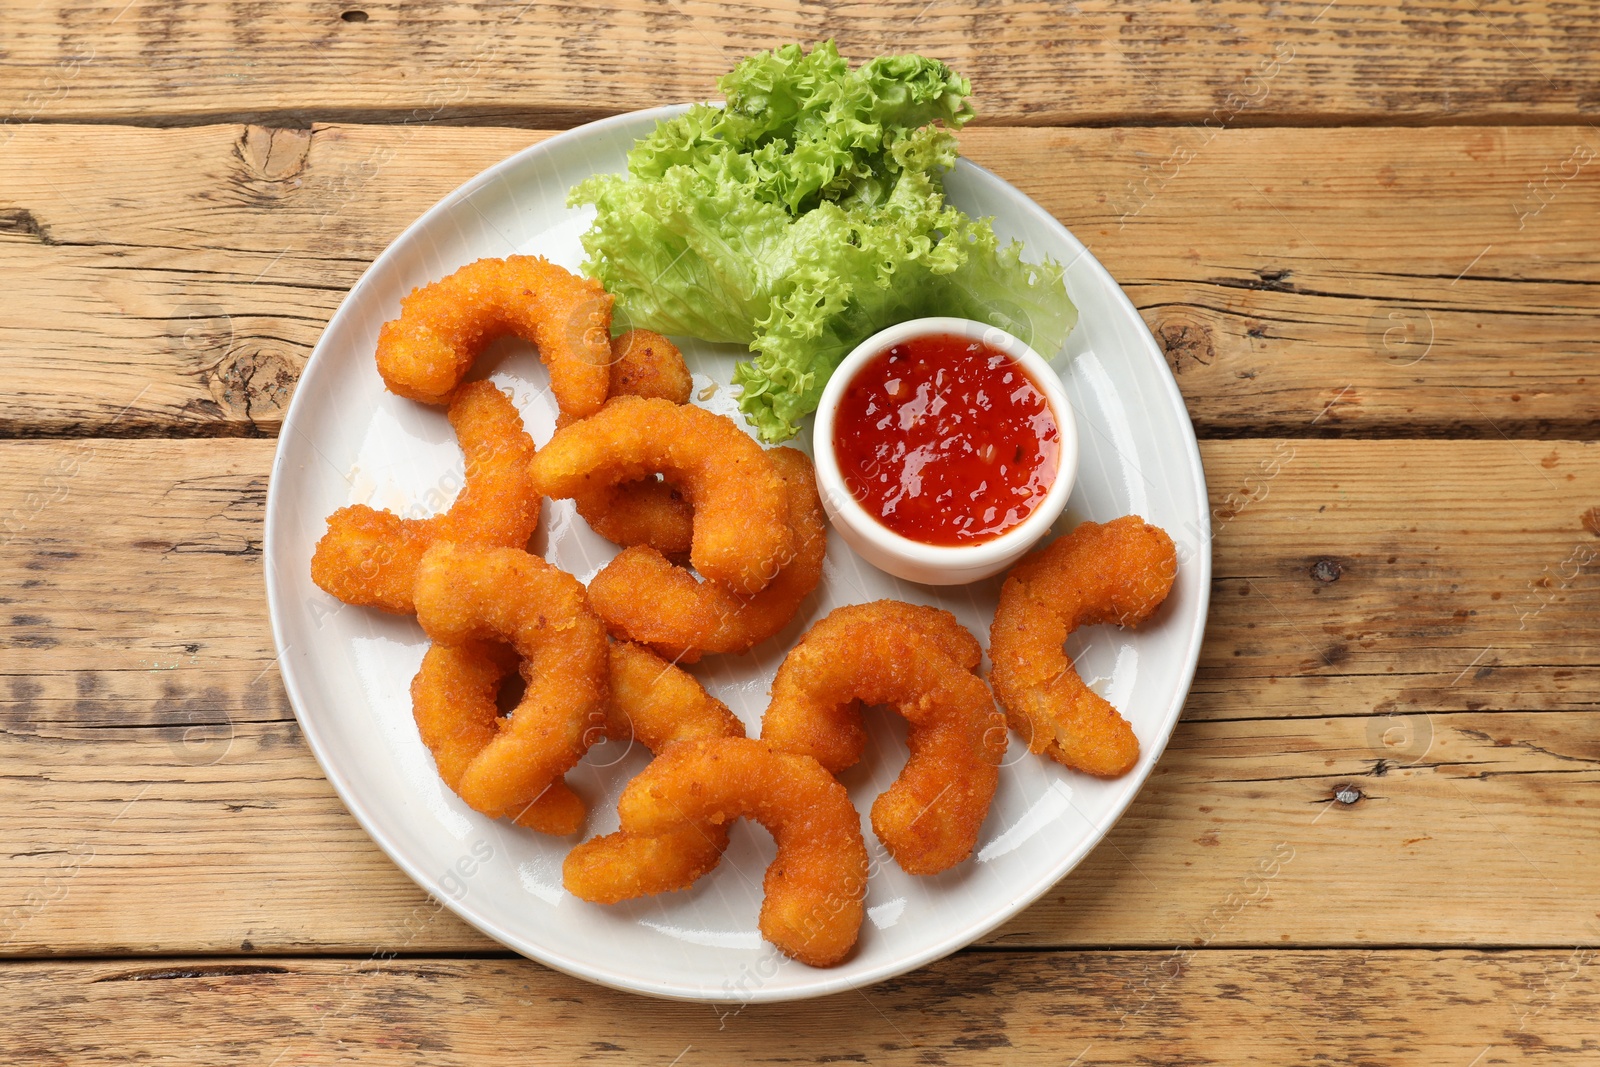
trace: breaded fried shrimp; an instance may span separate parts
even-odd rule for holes
[[[609,397],[628,396],[665,399],[680,406],[689,403],[694,382],[679,349],[667,338],[652,331],[635,328],[611,339],[611,358],[609,382]]]
[[[835,774],[860,760],[866,741],[860,706],[886,704],[907,720],[909,757],[899,777],[874,803],[871,814],[874,831],[902,868],[913,874],[934,874],[964,860],[971,853],[994,794],[1007,739],[1003,720],[986,685],[973,672],[982,654],[978,643],[947,611],[890,601],[839,607],[810,629],[780,666],[773,684],[772,700],[762,722],[762,738],[777,749],[810,755]]]
[[[440,777],[455,792],[469,768],[503,728],[496,697],[503,681],[518,668],[519,657],[509,646],[490,641],[471,641],[458,645],[432,644],[412,685],[414,717],[422,739],[433,755]],[[559,777],[521,810],[508,812],[518,824],[546,834],[564,835],[580,830],[586,813],[582,802]]]
[[[568,854],[562,869],[567,890],[590,902],[607,904],[686,887],[717,865],[727,844],[727,825],[707,823],[682,826],[655,836],[622,830],[581,843]],[[607,710],[606,734],[613,741],[637,743],[658,753],[674,742],[717,737],[744,737],[743,724],[720,702],[709,696],[693,677],[642,647],[623,642],[612,645],[610,667],[611,694]]]
[[[680,406],[661,399],[619,397],[591,417],[560,427],[531,464],[535,481],[543,495],[564,498],[661,473],[679,487],[695,509],[690,559],[703,576],[744,594],[758,592],[775,577],[793,541],[783,480],[766,452],[728,418],[691,406]]]
[[[682,493],[672,484],[653,475],[645,479],[578,492],[573,498],[578,512],[598,534],[621,546],[646,545],[668,556],[687,555],[692,545],[693,509]],[[613,339],[609,397],[630,396],[661,399],[680,405],[689,403],[693,380],[679,350],[664,336],[636,328]]]
[[[481,702],[463,704],[426,690],[440,675],[423,671],[413,683],[413,700],[426,706],[435,736],[449,733],[449,727],[432,720],[439,706],[460,716],[465,739],[485,741],[477,754],[466,761],[453,788],[474,809],[494,817],[519,815],[569,770],[604,728],[608,678],[608,648],[603,626],[588,606],[583,587],[574,578],[538,558],[518,549],[481,549],[441,542],[429,549],[418,568],[415,599],[419,623],[436,644],[457,645],[496,640],[510,644],[522,660],[522,671],[528,685],[520,703],[507,717],[483,724]],[[461,762],[469,746],[463,741],[462,752],[449,754],[453,766]]]
[[[714,583],[701,581],[651,547],[625,548],[589,582],[590,601],[614,635],[648,645],[677,662],[695,662],[704,653],[740,653],[780,632],[821,580],[828,531],[810,459],[793,448],[776,448],[767,452],[783,480],[795,547],[766,588],[753,595],[738,595]]]
[[[618,807],[624,831],[657,835],[690,824],[725,824],[744,816],[760,822],[775,838],[778,854],[766,872],[759,926],[764,937],[788,956],[816,967],[838,964],[856,943],[863,916],[869,862],[856,813],[844,788],[811,757],[774,751],[766,742],[741,738],[718,738],[672,744],[625,788]]]
[[[414,290],[401,301],[401,316],[381,327],[376,355],[378,370],[388,388],[399,395],[428,404],[445,404],[488,343],[505,334],[515,334],[533,343],[549,372],[551,389],[562,411],[578,419],[595,413],[605,401],[610,381],[611,346],[609,332],[612,298],[598,281],[579,277],[541,257],[513,255],[504,259],[480,259],[444,278]]]
[[[448,512],[426,519],[407,519],[362,505],[343,507],[328,517],[328,531],[316,546],[311,565],[311,577],[320,588],[345,602],[398,614],[414,613],[412,590],[421,556],[434,543],[441,540],[497,547],[521,547],[527,543],[538,521],[540,501],[528,467],[536,450],[511,399],[487,381],[471,383],[456,391],[448,414],[466,458],[465,486]]]
[[[1105,524],[1087,522],[1019,562],[1005,581],[991,632],[990,655],[994,690],[1012,725],[1036,753],[1042,752],[1069,767],[1103,777],[1122,775],[1137,763],[1140,747],[1131,726],[1113,706],[1084,683],[1061,646],[1079,626],[1109,623],[1132,627],[1144,621],[1167,598],[1177,571],[1176,549],[1167,533],[1135,516],[1126,516]]]
[[[594,531],[614,544],[626,547],[642,547],[670,556],[685,556],[692,547],[694,512],[689,502],[678,488],[666,480],[650,477],[645,479],[576,493],[573,498],[577,510]]]

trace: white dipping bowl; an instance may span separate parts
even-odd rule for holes
[[[1005,330],[973,320],[950,317],[928,317],[908,321],[878,332],[857,346],[834,372],[823,393],[813,427],[813,449],[820,496],[827,515],[847,544],[868,563],[896,577],[927,585],[959,585],[989,577],[1011,566],[1042,538],[1063,511],[1073,486],[1079,456],[1075,418],[1058,375],[1034,349]],[[934,545],[912,540],[890,529],[860,505],[848,488],[834,451],[834,418],[845,390],[868,362],[897,344],[927,335],[953,335],[977,340],[1012,357],[1046,398],[1060,432],[1060,455],[1055,479],[1039,506],[1020,524],[990,540],[964,545]]]

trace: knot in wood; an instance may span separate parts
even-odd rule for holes
[[[1163,321],[1156,329],[1156,335],[1176,374],[1181,374],[1196,365],[1209,366],[1213,361],[1215,353],[1211,330],[1207,325],[1192,319],[1174,316]]]
[[[1342,574],[1342,567],[1335,559],[1325,558],[1315,562],[1310,570],[1311,577],[1318,582],[1330,583],[1338,580]]]

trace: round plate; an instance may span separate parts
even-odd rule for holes
[[[1100,841],[1145,781],[1176,723],[1196,664],[1207,609],[1210,565],[1207,494],[1197,444],[1180,394],[1144,322],[1110,276],[1063,226],[1006,182],[963,160],[946,181],[949,200],[974,216],[990,215],[1001,238],[1022,238],[1030,255],[1068,263],[1067,286],[1082,318],[1055,362],[1078,415],[1081,455],[1077,484],[1057,531],[1134,512],[1167,529],[1178,545],[1180,568],[1171,596],[1156,616],[1136,632],[1098,626],[1073,636],[1067,647],[1083,676],[1130,719],[1143,747],[1138,767],[1115,781],[1096,780],[1029,753],[1014,736],[974,857],[938,877],[912,878],[890,860],[862,818],[873,864],[859,946],[843,964],[818,970],[782,957],[756,931],[763,873],[775,850],[757,825],[740,821],[722,865],[688,890],[610,907],[587,904],[562,889],[561,862],[574,840],[545,837],[471,811],[442,784],[413,724],[408,688],[427,645],[415,620],[343,605],[312,585],[308,564],[329,512],[358,501],[417,517],[445,509],[463,482],[463,462],[443,412],[389,394],[377,376],[373,356],[379,328],[409,291],[478,258],[535,252],[576,271],[592,210],[566,207],[567,189],[589,173],[622,170],[631,144],[678,107],[609,118],[556,136],[492,167],[448,196],[404,232],[368,269],[330,321],[303,374],[283,427],[268,494],[265,541],[268,598],[284,684],[308,742],[346,805],[381,848],[418,884],[484,933],[535,960],[601,984],[659,996],[744,1004],[809,997],[867,985],[939,958],[983,936],[1046,892]],[[785,653],[813,622],[841,604],[887,598],[946,607],[986,643],[1000,582],[941,588],[904,583],[871,568],[831,533],[823,583],[783,633],[747,655],[709,657],[692,672],[757,735],[771,677]],[[543,368],[528,345],[510,340],[494,346],[476,369],[512,393],[536,442],[552,434],[555,410]],[[591,806],[585,835],[612,831],[620,789],[647,763],[648,752],[611,742],[594,748],[568,779]],[[616,552],[562,501],[547,501],[533,547],[585,582]],[[870,751],[841,777],[862,813],[900,771],[905,731],[897,716],[869,711]],[[737,349],[680,340],[696,380],[698,403],[739,418],[729,381]]]

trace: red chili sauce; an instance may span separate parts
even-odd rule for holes
[[[1024,521],[1045,497],[1058,471],[1061,432],[1045,395],[1014,358],[979,341],[943,333],[914,338],[886,350],[867,363],[844,390],[833,424],[833,445],[846,486],[858,502],[888,528],[912,540],[943,547],[989,541]]]

